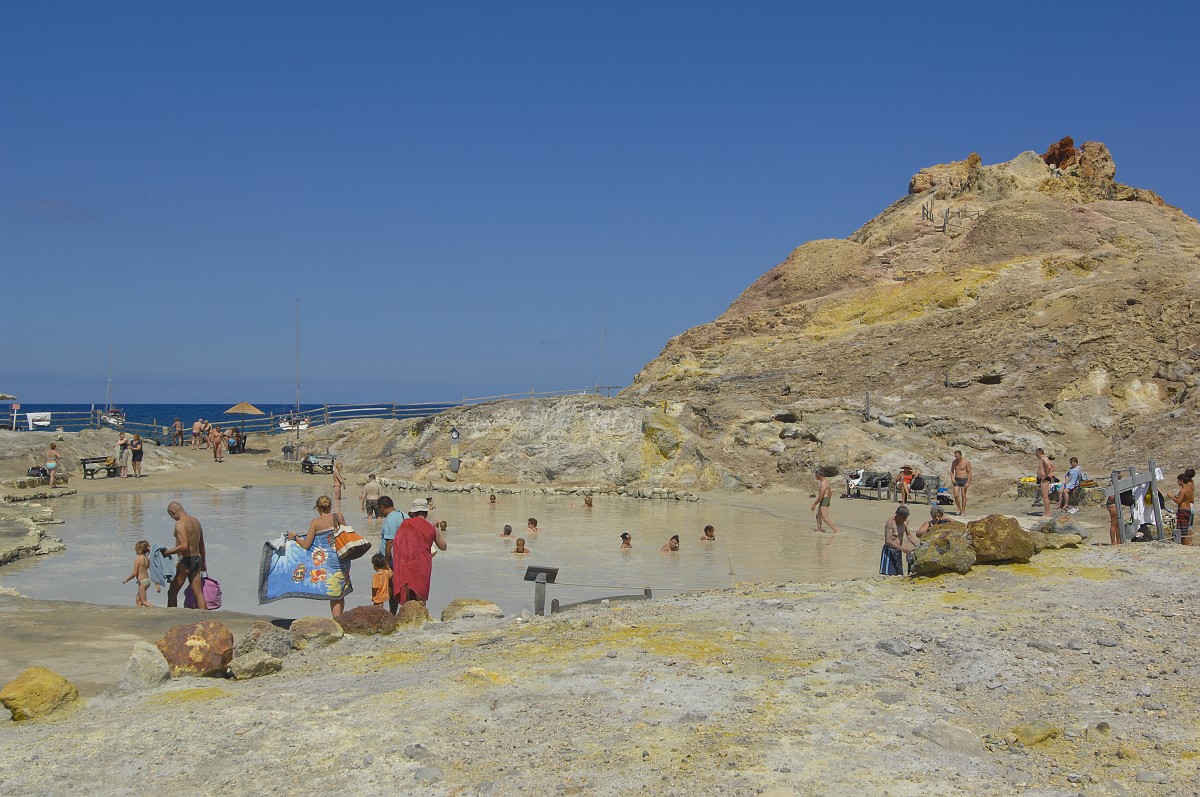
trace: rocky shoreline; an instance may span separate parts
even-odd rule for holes
[[[191,783],[202,793],[250,793],[315,789],[366,793],[385,788],[430,795],[589,794],[822,795],[850,790],[893,795],[1171,795],[1192,793],[1200,775],[1199,553],[1176,545],[1148,544],[1045,551],[1030,564],[993,567],[929,579],[873,578],[822,584],[757,584],[636,604],[597,605],[546,618],[462,619],[382,636],[348,636],[330,647],[307,647],[284,658],[280,674],[248,681],[187,678],[131,696],[94,697],[61,718],[0,725],[0,785],[7,794],[124,794]]]

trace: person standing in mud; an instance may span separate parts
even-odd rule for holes
[[[834,534],[840,533],[837,526],[833,523],[829,515],[829,509],[831,505],[832,493],[832,487],[829,477],[836,474],[836,469],[825,467],[814,472],[814,476],[818,482],[818,491],[815,502],[810,506],[810,511],[815,511],[816,527],[817,532],[824,532],[824,524],[827,524]]]
[[[961,450],[956,450],[950,467],[951,487],[953,498],[955,502],[958,516],[964,515],[967,503],[967,492],[973,477],[973,468],[965,458]]]
[[[179,556],[175,574],[168,588],[167,607],[178,607],[178,592],[187,584],[191,590],[198,609],[207,611],[207,603],[204,597],[202,587],[202,574],[207,568],[205,548],[202,527],[198,519],[188,514],[179,502],[173,501],[168,505],[167,513],[175,522],[174,534],[176,543],[175,547],[163,552],[163,556]]]

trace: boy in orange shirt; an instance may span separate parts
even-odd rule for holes
[[[372,598],[374,605],[379,606],[386,604],[391,598],[391,592],[392,572],[388,565],[387,557],[383,553],[378,553],[373,556],[371,561],[375,571],[372,582]]]

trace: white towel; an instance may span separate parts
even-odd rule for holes
[[[49,412],[40,412],[36,413],[26,413],[29,430],[32,431],[36,427],[47,427],[51,425],[51,418],[52,414]]]

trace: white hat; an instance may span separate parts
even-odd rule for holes
[[[424,499],[414,499],[410,509],[410,514],[420,512],[428,512],[428,502]]]

